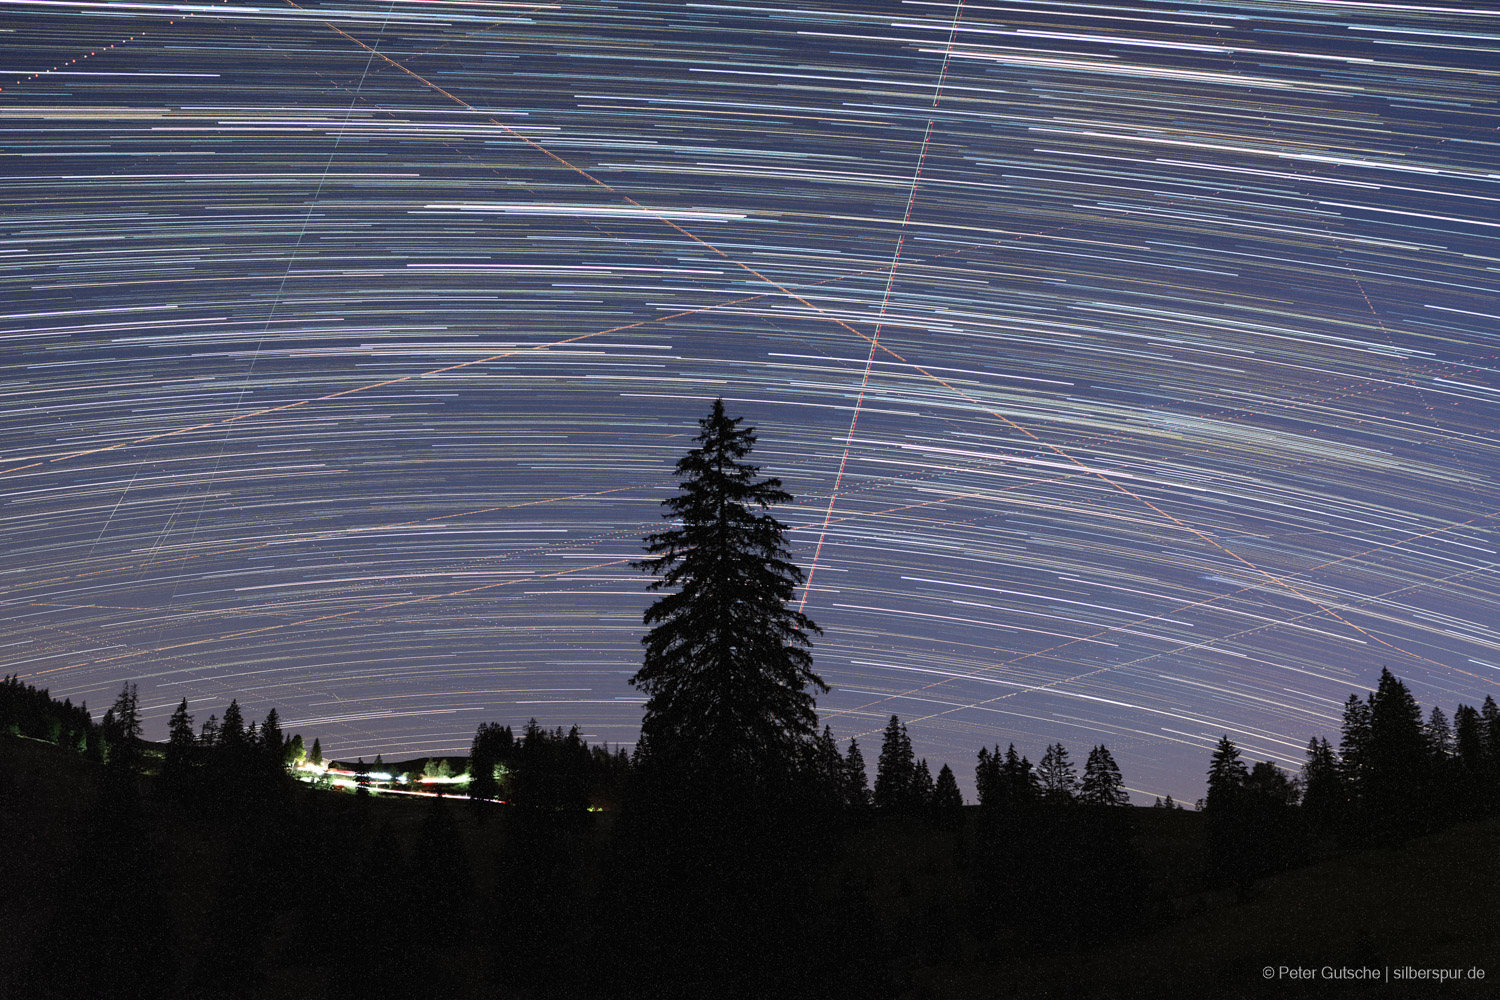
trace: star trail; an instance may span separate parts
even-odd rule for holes
[[[970,793],[978,747],[1109,744],[1135,797],[1199,798],[1211,746],[1226,732],[1250,757],[1298,767],[1310,735],[1335,735],[1342,701],[1389,665],[1427,708],[1500,696],[1499,510],[1500,12],[1452,5],[1304,0],[1223,3],[843,2],[803,6],[600,2],[142,3],[0,0],[0,607],[0,671],[102,711],[126,680],[137,680],[150,739],[183,696],[200,720],[234,698],[345,757],[464,753],[479,721],[579,725],[590,741],[634,742],[643,700],[626,683],[639,665],[646,578],[631,567],[675,485],[672,470],[714,397],[758,429],[755,460],[797,498],[778,511],[810,582],[798,600],[826,632],[814,649],[823,719],[872,758],[885,719],[899,713],[933,769],[949,761]]]

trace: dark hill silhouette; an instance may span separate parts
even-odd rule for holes
[[[1494,961],[1500,917],[1492,889],[1500,880],[1500,820],[1469,823],[1409,841],[1330,857],[1238,887],[1212,880],[1202,812],[1125,807],[1138,859],[1135,925],[1060,948],[1011,929],[989,943],[976,935],[970,892],[986,835],[980,807],[966,807],[956,830],[916,813],[866,813],[853,825],[764,831],[763,837],[808,836],[820,855],[811,873],[783,872],[776,880],[799,893],[794,907],[754,902],[765,879],[752,859],[720,874],[745,894],[730,920],[722,907],[673,913],[696,876],[667,890],[635,849],[644,841],[618,833],[630,814],[552,814],[489,808],[484,822],[466,801],[375,799],[292,787],[286,800],[259,803],[265,815],[202,816],[138,778],[133,807],[108,768],[44,742],[0,735],[0,846],[10,891],[0,894],[0,922],[15,932],[0,960],[0,995],[360,996],[379,986],[461,997],[542,995],[579,987],[597,996],[705,994],[739,958],[705,950],[677,992],[666,988],[679,971],[685,942],[660,931],[695,914],[703,948],[735,946],[746,962],[782,951],[766,969],[817,989],[806,996],[1360,996],[1360,986],[1260,980],[1263,965],[1469,967]],[[1067,930],[1066,912],[1022,911],[1020,928]],[[779,917],[816,946],[808,953],[777,937]],[[104,881],[117,896],[90,910],[82,887]],[[1488,995],[1489,981],[1445,985],[1443,996]],[[61,967],[64,954],[91,947],[105,959]],[[722,830],[722,861],[744,831]],[[151,988],[132,994],[120,983],[147,977]],[[1012,836],[1047,836],[1045,821]],[[361,936],[366,919],[393,930]],[[776,838],[756,850],[781,854]]]
[[[1193,892],[1178,898],[1183,918],[1129,941],[1062,955],[1034,955],[982,965],[932,967],[920,973],[910,997],[1067,997],[1085,1000],[1124,998],[1262,998],[1395,996],[1494,997],[1500,963],[1500,819],[1460,825],[1395,846],[1372,848],[1334,857],[1260,880],[1246,897],[1229,889]],[[1374,983],[1320,978],[1323,967],[1390,969],[1484,969],[1486,978],[1436,984],[1421,981]],[[1293,980],[1279,971],[1282,966],[1313,969],[1313,980]],[[1142,818],[1180,823],[1190,813]],[[1264,967],[1273,966],[1273,978],[1265,979]]]

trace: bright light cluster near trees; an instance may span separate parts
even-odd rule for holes
[[[337,788],[353,791],[363,787],[371,794],[440,797],[451,792],[434,790],[425,791],[413,786],[439,786],[457,791],[466,791],[472,777],[469,773],[451,774],[445,761],[440,771],[416,775],[404,772],[366,771],[361,784],[361,771],[331,766],[329,762],[316,763],[303,759],[295,762],[290,769],[293,776],[299,780],[315,786]],[[499,799],[482,799],[491,802],[504,802]]]

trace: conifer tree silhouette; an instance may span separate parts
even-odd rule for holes
[[[789,558],[784,526],[766,508],[792,500],[777,478],[759,478],[759,468],[745,461],[755,442],[754,430],[727,416],[722,400],[716,400],[691,449],[676,465],[682,491],[662,502],[675,526],[644,539],[649,558],[635,565],[657,577],[648,589],[666,592],[645,611],[644,663],[629,682],[648,696],[641,728],[656,761],[665,762],[688,786],[710,784],[733,795],[752,787],[795,781],[805,745],[816,735],[815,691],[829,690],[812,668],[810,633],[821,632],[813,621],[790,605],[804,574]]]
[[[193,719],[188,713],[188,701],[184,697],[168,721],[169,738],[163,760],[162,781],[179,797],[187,793],[196,759],[197,745],[193,730]]]
[[[1311,831],[1317,836],[1334,830],[1344,820],[1346,809],[1346,795],[1343,779],[1337,759],[1327,739],[1313,738],[1309,742],[1302,774],[1303,796],[1303,811]]]
[[[975,775],[975,782],[978,804],[983,807],[994,807],[1000,804],[1003,794],[1001,787],[1001,757],[997,745],[994,753],[984,746],[978,751]]]
[[[137,687],[134,683],[126,683],[113,704],[106,712],[101,728],[109,745],[109,764],[123,772],[134,774],[141,772],[142,758],[140,741],[143,728],[139,713]]]
[[[926,758],[919,760],[913,772],[912,793],[912,808],[919,810],[925,810],[930,809],[933,803],[935,792],[935,782]]]
[[[1345,702],[1342,719],[1339,758],[1344,787],[1353,805],[1359,806],[1363,797],[1365,784],[1368,774],[1370,731],[1370,705],[1356,694],[1351,694]]]
[[[944,763],[936,779],[931,809],[935,824],[942,828],[951,828],[960,824],[963,817],[963,799],[954,775],[948,764]]]
[[[896,715],[892,715],[884,731],[874,787],[874,803],[877,808],[887,811],[902,811],[911,809],[914,804],[915,764],[911,742],[904,726]]]
[[[1023,755],[1017,755],[1014,744],[1010,744],[999,767],[1000,775],[1000,786],[1004,791],[1004,801],[1012,806],[1026,805],[1037,801],[1041,795],[1039,779],[1037,774],[1029,760]]]
[[[1092,748],[1086,761],[1084,774],[1079,794],[1079,800],[1086,804],[1110,806],[1123,806],[1129,804],[1129,798],[1124,789],[1122,775],[1108,748],[1101,744]]]
[[[1037,774],[1044,800],[1053,804],[1063,804],[1073,802],[1076,797],[1078,784],[1077,777],[1067,751],[1060,742],[1048,747],[1037,769]]]
[[[1377,824],[1392,830],[1411,831],[1426,825],[1429,818],[1429,752],[1423,729],[1420,707],[1405,684],[1383,667],[1376,692],[1369,699],[1369,725],[1368,758],[1361,793],[1368,811]]]
[[[1243,789],[1248,773],[1237,748],[1226,735],[1222,736],[1212,756],[1209,770],[1206,809],[1211,810],[1228,808],[1236,803]]]
[[[844,776],[845,802],[849,808],[857,810],[868,808],[872,803],[870,790],[864,757],[855,739],[851,738],[844,763]]]

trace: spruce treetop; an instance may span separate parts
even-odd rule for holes
[[[818,731],[813,690],[829,690],[812,668],[810,634],[822,631],[803,613],[789,606],[804,573],[790,561],[784,526],[766,508],[792,500],[777,478],[759,478],[759,468],[745,461],[755,442],[754,430],[727,416],[719,399],[701,423],[695,446],[675,465],[681,492],[662,502],[674,526],[644,538],[648,558],[635,565],[657,577],[647,589],[666,592],[645,611],[644,662],[630,683],[648,695],[641,732],[653,750],[691,768],[711,766],[723,776],[733,773],[745,780],[789,770]]]
[[[897,716],[892,715],[884,731],[874,787],[874,805],[885,810],[906,810],[912,808],[915,800],[916,766],[912,745],[906,729]]]
[[[1240,756],[1239,749],[1228,739],[1227,734],[1222,736],[1212,756],[1208,778],[1207,808],[1217,809],[1232,806],[1243,790],[1248,777],[1248,771]]]
[[[169,720],[169,743],[173,746],[180,747],[193,745],[195,741],[192,716],[188,712],[187,699],[183,698]]]
[[[1078,790],[1077,776],[1065,747],[1060,742],[1048,746],[1037,770],[1044,798],[1048,801],[1056,803],[1064,803],[1074,801]]]
[[[1078,799],[1087,804],[1110,806],[1124,806],[1129,804],[1129,798],[1124,789],[1122,774],[1112,755],[1104,744],[1092,748],[1088,756]]]

